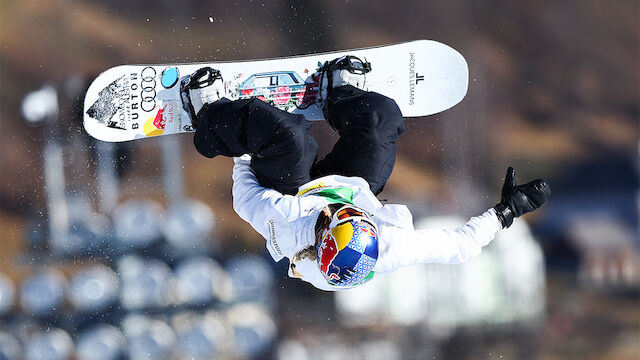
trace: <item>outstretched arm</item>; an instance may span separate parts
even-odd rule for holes
[[[490,243],[500,229],[508,227],[512,224],[514,218],[535,210],[546,203],[551,193],[550,186],[546,181],[539,179],[523,185],[516,185],[515,176],[515,171],[510,167],[507,172],[501,196],[501,201],[493,208],[489,209],[481,215],[470,219],[467,223],[452,230],[443,229],[433,230],[412,230],[393,227],[382,228],[382,236],[388,239],[385,243],[386,249],[379,249],[388,254],[386,263],[381,264],[381,271],[391,271],[401,266],[419,263],[445,263],[452,264],[464,262],[480,253],[482,247]]]
[[[402,266],[420,263],[438,263],[455,264],[464,262],[480,253],[482,247],[488,244],[494,239],[495,235],[502,227],[494,209],[490,209],[481,215],[470,219],[467,223],[454,229],[423,229],[415,230],[392,227],[382,227],[381,236],[388,240],[383,244],[388,248],[379,251],[388,254],[382,267],[379,271],[390,271]]]

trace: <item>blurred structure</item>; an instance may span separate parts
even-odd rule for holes
[[[256,256],[238,256],[229,260],[225,265],[225,269],[231,278],[232,288],[232,302],[255,302],[265,304],[271,304],[276,300],[272,298],[272,289],[274,281],[274,277],[269,263],[263,258]]]
[[[180,302],[188,306],[199,306],[210,305],[217,301],[228,302],[231,297],[232,286],[230,281],[229,276],[215,260],[202,256],[194,256],[185,260],[176,266],[174,273],[176,281],[177,293]]]
[[[234,306],[228,310],[227,315],[231,331],[233,348],[235,354],[241,358],[258,358],[265,357],[271,346],[275,343],[277,334],[276,324],[265,308],[257,304],[247,303],[242,303]]]
[[[206,250],[212,246],[211,242],[207,241],[214,227],[215,217],[210,208],[202,202],[193,200],[187,200],[184,193],[184,186],[182,165],[183,161],[179,137],[161,137],[160,142],[162,156],[164,185],[168,204],[168,213],[166,225],[163,229],[167,242],[178,251],[196,253]]]
[[[23,359],[23,353],[21,345],[16,337],[6,332],[0,331],[0,359],[7,360],[18,360]]]
[[[580,261],[578,275],[580,283],[585,286],[606,289],[611,291],[620,290],[640,290],[640,265],[639,252],[634,242],[633,230],[629,228],[616,219],[603,217],[587,217],[576,219],[569,224],[567,234],[570,242],[583,256]]]
[[[429,264],[406,267],[389,274],[384,274],[376,281],[350,291],[336,293],[336,304],[340,320],[347,326],[362,326],[373,323],[407,326],[423,324],[436,333],[447,334],[459,327],[480,326],[496,326],[506,324],[520,324],[524,326],[540,326],[539,320],[544,313],[545,305],[545,278],[542,252],[524,221],[516,221],[508,230],[500,232],[492,243],[484,248],[480,255],[463,264],[453,266],[449,265]],[[461,218],[428,218],[416,222],[416,228],[454,228],[466,222]]]
[[[44,160],[44,172],[45,188],[47,199],[48,226],[51,249],[66,249],[66,242],[69,226],[69,220],[66,197],[63,150],[60,137],[58,119],[59,107],[57,90],[52,86],[48,84],[39,90],[29,93],[22,102],[22,114],[26,121],[32,125],[42,125],[46,141],[45,145],[42,149]]]
[[[176,315],[172,322],[178,338],[178,357],[184,359],[203,360],[220,358],[229,353],[229,338],[230,336],[228,328],[219,314],[212,312],[208,312],[204,315],[190,312]]]
[[[390,274],[383,274],[375,280],[353,290],[335,293],[337,316],[342,326],[372,335],[371,328],[382,327],[406,336],[414,336],[421,340],[406,343],[399,349],[385,343],[384,339],[378,339],[381,353],[387,353],[392,358],[406,358],[416,354],[426,357],[446,356],[441,352],[440,346],[457,333],[494,331],[499,329],[513,333],[521,331],[534,333],[544,326],[545,304],[545,278],[543,254],[540,247],[533,237],[525,221],[519,219],[508,230],[500,231],[492,243],[485,247],[480,255],[462,264],[456,265],[433,264],[415,265],[402,268]],[[456,217],[434,217],[416,221],[416,228],[435,228],[452,229],[464,223],[464,219]],[[366,338],[355,342],[365,349]],[[314,353],[320,350],[312,347],[309,352]]]
[[[114,210],[113,219],[115,235],[119,242],[121,247],[125,249],[144,249],[160,241],[164,224],[165,212],[158,204],[150,200],[129,200],[118,205]]]
[[[176,338],[175,334],[171,327],[164,321],[150,317],[139,315],[133,315],[128,317],[124,320],[122,325],[125,336],[128,341],[128,348],[127,352],[129,359],[133,360],[150,359],[170,359],[175,356]]]
[[[408,349],[402,349],[397,341],[380,339],[359,341],[340,339],[334,335],[320,334],[313,339],[306,338],[304,343],[298,340],[294,340],[286,339],[281,342],[277,350],[277,360],[321,360],[342,359],[365,360],[398,360],[415,358],[415,354],[408,354]]]
[[[126,339],[123,333],[117,328],[111,325],[104,324],[100,324],[82,332],[79,336],[77,342],[77,355],[78,360],[118,360],[123,358],[126,353]]]
[[[60,312],[64,309],[61,308],[64,303],[66,294],[68,290],[68,284],[67,280],[62,273],[52,268],[45,268],[35,272],[22,282],[20,286],[20,304],[24,312],[33,316],[49,316],[56,312]]]
[[[73,152],[93,142],[73,136],[62,140],[56,121],[59,117],[54,87],[46,87],[25,99],[25,117],[32,123],[44,123],[49,146],[44,149],[49,231],[40,232],[25,253],[34,254],[32,262],[38,266],[20,283],[19,300],[15,299],[12,281],[0,275],[0,318],[10,320],[5,324],[0,321],[0,357],[8,359],[93,359],[102,360],[141,359],[201,359],[267,356],[276,338],[277,330],[271,314],[273,278],[272,270],[263,258],[255,256],[235,256],[223,267],[212,257],[215,217],[210,207],[202,202],[187,199],[184,193],[181,148],[177,138],[166,138],[158,146],[162,156],[163,191],[167,199],[166,207],[138,192],[125,201],[120,201],[123,180],[118,171],[117,145],[96,143],[94,176],[84,174],[88,158],[80,159]],[[68,276],[55,269],[66,267],[64,262],[72,259],[84,265],[69,271]],[[84,180],[95,180],[98,192],[88,192]],[[11,331],[22,335],[22,343],[11,336]],[[56,267],[39,263],[43,260],[55,263]]]
[[[95,142],[97,162],[96,177],[99,196],[99,209],[104,214],[111,214],[118,203],[119,192],[119,188],[117,172],[115,164],[117,163],[116,157],[117,153],[116,144],[105,142]]]
[[[113,304],[117,302],[119,293],[119,281],[117,276],[113,270],[103,265],[99,264],[100,265],[86,266],[74,273],[70,280],[70,301],[76,310],[85,313],[93,313],[103,311],[107,311]]]
[[[175,248],[187,252],[196,253],[204,251],[211,247],[211,243],[208,240],[213,230],[215,221],[215,216],[209,207],[205,204],[199,201],[189,200],[183,200],[169,208],[166,224],[163,228],[166,241]]]
[[[38,360],[42,359],[61,360],[71,360],[73,356],[75,347],[70,335],[62,329],[54,328],[50,328],[45,332],[34,334],[26,342],[26,346],[24,354],[25,360]]]
[[[150,259],[141,258],[135,255],[129,255],[119,260],[117,268],[122,280],[121,297],[123,306],[129,310],[146,310],[161,309],[175,303],[176,298],[175,287],[175,281],[172,273],[168,265],[161,261],[156,259]]]
[[[15,287],[12,281],[7,277],[4,274],[0,273],[0,318],[4,315],[11,311],[14,304],[15,292]]]

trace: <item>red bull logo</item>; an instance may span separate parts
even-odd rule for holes
[[[320,264],[320,270],[326,275],[327,279],[334,280],[339,279],[339,267],[332,265],[333,260],[334,260],[338,253],[338,245],[335,238],[331,234],[328,230],[324,235],[323,240],[318,250],[318,256]]]
[[[155,117],[150,118],[145,122],[144,127],[144,131],[145,135],[150,137],[155,136],[161,135],[164,131],[166,122],[163,116],[163,111],[164,113],[165,108],[160,108]]]

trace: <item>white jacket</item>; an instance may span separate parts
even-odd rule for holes
[[[233,207],[240,217],[247,222],[267,240],[266,245],[269,252],[275,261],[279,261],[286,256],[290,260],[297,252],[315,244],[314,226],[322,208],[330,203],[326,197],[312,195],[322,189],[341,187],[350,188],[353,192],[352,202],[356,206],[368,211],[378,226],[378,259],[373,270],[375,274],[390,272],[401,266],[419,263],[443,263],[454,264],[463,262],[480,253],[482,248],[493,240],[495,233],[503,227],[492,208],[479,216],[471,218],[467,223],[453,230],[436,229],[432,230],[414,230],[412,216],[406,205],[382,205],[370,190],[367,182],[363,178],[333,175],[317,179],[300,187],[300,191],[297,196],[284,195],[275,190],[260,186],[250,166],[250,157],[234,158],[233,179]],[[329,284],[322,275],[315,261],[304,259],[296,262],[296,272],[302,275],[302,279],[320,289],[333,291],[347,289]],[[290,266],[289,276],[294,277]]]

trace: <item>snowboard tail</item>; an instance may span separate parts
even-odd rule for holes
[[[426,116],[446,110],[461,101],[466,94],[468,86],[468,69],[466,61],[456,50],[439,42],[428,40],[418,40],[398,44],[367,48],[272,59],[205,63],[142,65],[122,65],[107,70],[99,75],[90,86],[85,97],[84,114],[84,125],[87,132],[99,140],[117,142],[178,133],[190,132],[194,130],[187,112],[183,108],[180,93],[180,81],[201,67],[208,66],[221,71],[228,99],[257,98],[283,110],[304,115],[309,120],[324,120],[323,114],[318,102],[318,80],[314,73],[323,63],[343,55],[354,55],[372,63],[372,71],[366,75],[366,89],[388,96],[396,101],[404,117]]]

